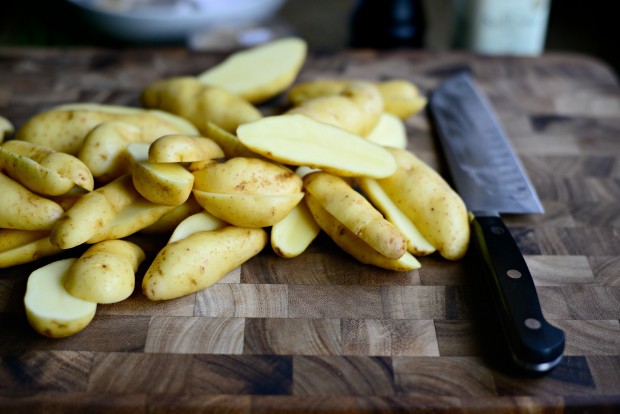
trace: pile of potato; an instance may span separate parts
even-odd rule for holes
[[[400,272],[421,267],[416,257],[437,252],[448,260],[459,260],[466,252],[469,239],[468,215],[462,200],[437,173],[406,149],[407,140],[403,120],[423,109],[427,101],[410,81],[319,80],[294,84],[306,58],[307,47],[302,39],[287,38],[236,53],[200,75],[158,80],[142,91],[143,108],[84,103],[65,104],[36,115],[15,131],[9,121],[0,117],[0,156],[0,184],[5,195],[0,200],[0,267],[14,266],[84,245],[89,246],[80,257],[58,260],[31,273],[25,297],[28,320],[37,332],[50,337],[63,337],[80,331],[93,319],[97,305],[124,301],[135,290],[135,273],[146,256],[141,247],[124,239],[135,233],[169,235],[169,240],[148,266],[142,282],[142,293],[151,300],[172,299],[205,289],[271,244],[273,251],[286,259],[302,254],[322,230],[340,247],[361,262]],[[291,106],[285,113],[264,117],[255,105],[287,91]]]

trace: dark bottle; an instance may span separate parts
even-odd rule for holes
[[[350,17],[350,46],[386,49],[401,48],[422,48],[424,44],[425,18],[421,0],[357,0]]]

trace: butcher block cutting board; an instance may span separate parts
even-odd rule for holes
[[[100,305],[94,320],[84,331],[64,339],[47,339],[33,332],[26,320],[22,302],[29,273],[51,259],[0,271],[0,412],[210,412],[221,413],[328,412],[578,412],[585,410],[613,412],[620,409],[620,86],[606,65],[583,55],[551,54],[536,58],[480,57],[456,53],[346,51],[335,53],[311,53],[298,80],[334,77],[380,80],[404,78],[415,82],[426,95],[446,76],[468,69],[488,95],[544,204],[546,214],[505,218],[532,271],[546,319],[566,332],[565,359],[547,375],[529,376],[512,369],[506,360],[489,295],[480,278],[481,269],[474,254],[454,263],[435,255],[421,258],[420,270],[398,273],[359,264],[322,234],[303,255],[293,259],[278,258],[269,247],[208,289],[173,301],[151,302],[138,289],[129,299],[115,305]],[[67,102],[94,102],[138,106],[140,90],[148,83],[166,77],[199,73],[224,58],[223,54],[198,53],[180,49],[103,50],[99,49],[26,49],[0,48],[0,113],[18,126],[41,110]],[[425,112],[407,119],[409,148],[444,175],[446,171]],[[152,237],[136,236],[152,258],[164,241]],[[260,107],[265,115],[281,111],[285,100],[278,98]]]

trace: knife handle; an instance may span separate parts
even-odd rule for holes
[[[519,366],[529,371],[542,372],[550,370],[560,362],[564,350],[565,340],[564,332],[548,323],[543,316],[539,300],[533,280],[526,263],[512,235],[499,216],[486,215],[480,216],[476,215],[472,223],[472,236],[485,264],[487,280],[492,291],[493,300],[500,317],[502,329],[513,359]]]

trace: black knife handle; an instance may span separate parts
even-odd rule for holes
[[[499,216],[476,216],[472,223],[472,232],[473,240],[478,248],[486,268],[486,278],[492,291],[495,306],[499,314],[504,335],[515,363],[528,371],[544,372],[553,368],[560,362],[564,350],[565,340],[564,332],[548,323],[543,316],[539,300],[532,277],[523,256],[510,232]]]

